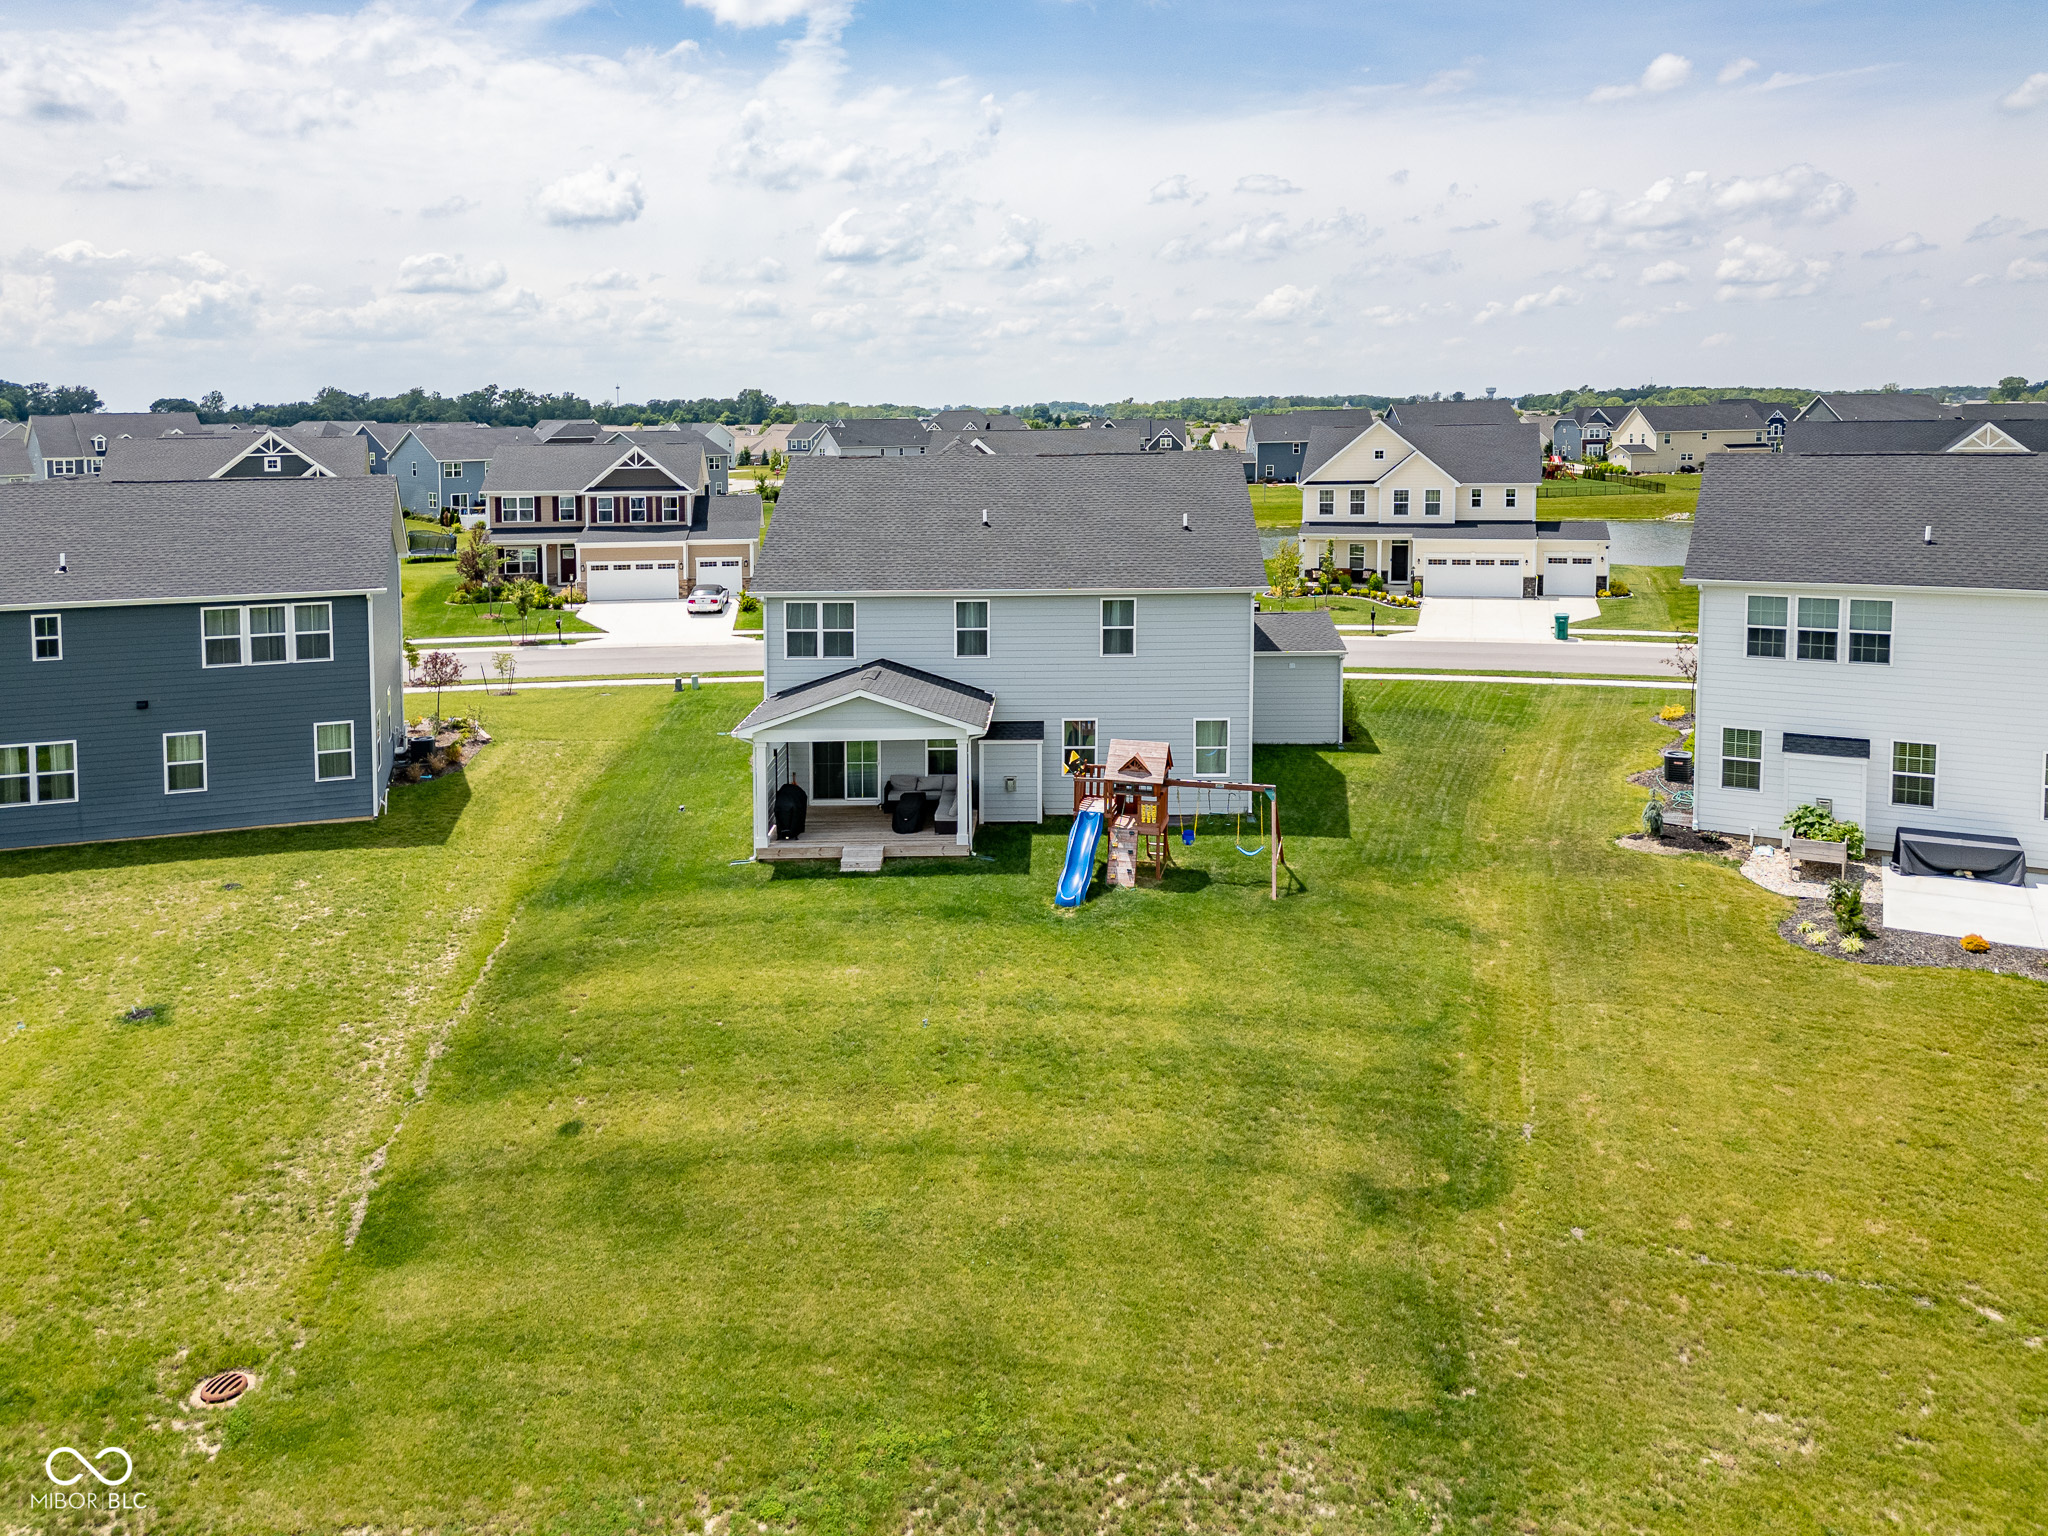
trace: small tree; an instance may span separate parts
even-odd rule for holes
[[[736,462],[738,467],[750,467],[753,463],[751,447],[742,447],[739,451]]]
[[[1326,591],[1336,584],[1337,568],[1334,556],[1334,546],[1325,543],[1318,566],[1318,579]]]
[[[512,652],[506,651],[493,655],[491,665],[503,684],[507,695],[511,695],[516,672],[516,657]]]
[[[465,585],[487,589],[496,581],[500,566],[500,553],[490,541],[487,530],[481,523],[470,527],[461,538],[456,559],[457,571]]]
[[[1646,831],[1652,838],[1662,840],[1665,826],[1662,803],[1653,795],[1646,804],[1641,814],[1642,823]]]
[[[525,642],[527,635],[527,620],[529,615],[545,598],[545,592],[536,581],[529,578],[516,582],[512,588],[511,595],[514,610],[520,622],[521,643]]]
[[[420,686],[433,688],[435,692],[434,718],[437,729],[441,721],[441,693],[444,688],[458,683],[462,676],[462,664],[454,653],[446,651],[427,652],[421,659],[417,681]]]
[[[1675,655],[1664,663],[1679,674],[1690,688],[1697,689],[1698,667],[1697,645],[1689,643],[1677,646]]]
[[[1300,585],[1300,553],[1298,543],[1289,540],[1282,543],[1268,563],[1269,577],[1274,591],[1283,600],[1293,595]]]

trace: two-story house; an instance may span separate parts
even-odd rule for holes
[[[1774,838],[1789,810],[1824,801],[1838,819],[1860,823],[1872,850],[1894,848],[1903,828],[2017,838],[2029,867],[2048,867],[2048,715],[2032,703],[2023,680],[2048,676],[2048,457],[2030,453],[1806,455],[1718,459],[1704,481],[1684,579],[1700,589],[1696,820],[1702,828]]]
[[[553,586],[583,585],[590,601],[678,601],[693,585],[708,583],[742,591],[751,576],[763,518],[759,496],[723,496],[707,485],[706,441],[692,433],[646,434],[643,442],[515,444],[494,457],[482,493],[491,537],[508,576],[533,578]]]
[[[192,412],[156,412],[148,413],[89,413],[31,416],[28,421],[27,442],[34,479],[66,479],[97,475],[111,443],[124,439],[156,438],[171,433],[195,433],[202,430],[198,417]]]
[[[790,424],[785,441],[785,450],[791,457],[804,456],[813,453],[831,423],[808,421],[802,421]]]
[[[927,854],[966,853],[978,824],[1071,814],[1068,752],[1094,763],[1113,737],[1167,742],[1182,775],[1244,781],[1254,740],[1340,741],[1342,644],[1327,614],[1256,615],[1265,572],[1240,470],[1229,460],[1206,454],[1027,456],[958,455],[937,461],[814,459],[793,465],[753,587],[765,601],[765,699],[733,732],[753,745],[754,843],[761,857],[840,857],[846,847],[895,846],[885,809],[893,786],[920,785],[937,800]],[[790,784],[806,799],[806,829],[796,838],[787,803]],[[1220,789],[1211,810],[1235,805]]]
[[[1604,461],[1613,432],[1626,417],[1630,408],[1626,406],[1581,406],[1556,418],[1551,425],[1551,440],[1555,456],[1568,461]]]
[[[1392,588],[1403,591],[1419,580],[1426,596],[1525,598],[1593,595],[1607,579],[1609,534],[1605,522],[1537,519],[1540,446],[1536,428],[1519,423],[1425,427],[1382,420],[1362,429],[1313,429],[1301,476],[1300,558],[1305,571],[1325,558],[1360,580],[1376,572]]]
[[[1732,398],[1703,405],[1638,405],[1628,409],[1606,446],[1606,457],[1635,473],[1671,474],[1700,472],[1710,454],[1751,455],[1779,451],[1794,409],[1769,405],[1750,399]]]
[[[1317,429],[1363,429],[1379,418],[1370,408],[1303,411],[1249,416],[1246,427],[1244,469],[1246,479],[1262,484],[1293,483],[1299,479],[1311,432]]]
[[[463,526],[483,521],[482,503],[483,485],[494,456],[504,448],[534,444],[539,440],[534,429],[523,427],[486,427],[463,424],[425,424],[407,428],[389,452],[385,473],[396,479],[406,514],[429,519],[451,510]]]
[[[0,848],[15,848],[374,817],[383,809],[395,742],[404,734],[399,506],[388,480],[339,476],[287,483],[242,480],[13,486],[0,496],[0,531],[11,554],[0,580]]]
[[[704,465],[709,487],[714,494],[722,496],[728,493],[730,474],[736,457],[732,431],[716,424],[669,424],[661,426],[609,429],[602,442],[626,441],[653,445],[672,444],[693,437],[704,450]]]
[[[935,443],[935,434],[920,421],[912,418],[854,418],[827,426],[809,450],[814,455],[826,457],[872,458],[879,457],[924,457]]]

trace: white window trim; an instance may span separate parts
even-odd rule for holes
[[[992,656],[992,603],[987,599],[954,599],[955,659],[986,660]],[[983,624],[978,628],[961,625],[959,609],[963,602],[981,603],[983,607]],[[962,653],[959,649],[960,636],[965,633],[978,633],[982,636],[983,650],[979,653]]]
[[[1094,739],[1088,750],[1095,755],[1093,762],[1094,766],[1101,766],[1101,754],[1103,746],[1099,717],[1072,717],[1061,719],[1057,762],[1062,775],[1072,777],[1067,773],[1065,753],[1069,750],[1066,740],[1067,734],[1066,727],[1070,724],[1087,723],[1091,728],[1090,735]]]
[[[334,605],[332,601],[309,603],[260,603],[241,605],[207,605],[201,609],[201,663],[204,670],[224,670],[232,667],[328,663],[338,658],[338,648],[335,641]],[[286,656],[282,660],[258,662],[251,659],[251,609],[279,608],[285,609]],[[205,614],[218,611],[237,613],[237,659],[232,662],[211,662],[206,658],[209,638],[230,638],[225,636],[209,637],[205,629]],[[326,630],[303,631],[307,635],[324,633],[328,636],[328,656],[300,658],[298,642],[297,612],[300,607],[323,607],[329,611]]]
[[[822,643],[816,602],[804,602],[800,600],[784,600],[782,607],[782,626],[785,644],[785,660],[821,660]],[[806,633],[813,637],[814,649],[807,655],[790,651],[790,637],[797,633]],[[793,624],[790,615],[790,609],[794,606],[809,606],[812,610],[812,618],[809,626],[799,627]]]
[[[1138,653],[1138,616],[1136,598],[1102,598],[1098,612],[1098,632],[1099,656],[1136,657]],[[1106,606],[1111,602],[1128,602],[1131,606],[1131,622],[1128,628],[1131,635],[1131,651],[1111,653],[1106,648],[1106,636],[1112,628],[1121,630],[1127,626],[1110,626],[1107,622]]]
[[[292,662],[295,650],[293,623],[293,604],[253,604],[242,610],[243,664],[253,666],[284,665]],[[253,655],[253,643],[255,636],[251,614],[258,609],[282,609],[284,617],[284,628],[276,634],[283,642],[284,655],[270,661],[257,661]]]
[[[1193,756],[1192,763],[1192,777],[1209,779],[1226,780],[1230,777],[1229,764],[1232,745],[1231,741],[1230,720],[1226,717],[1195,717],[1192,723],[1191,738]],[[1205,773],[1200,770],[1201,753],[1205,750],[1201,745],[1199,726],[1205,723],[1219,723],[1225,726],[1223,746],[1224,766],[1220,772]]]
[[[290,638],[290,658],[293,663],[317,664],[334,660],[336,654],[333,603],[324,602],[292,604],[288,621]],[[297,623],[299,609],[308,607],[325,607],[327,611],[327,624],[324,630],[300,630]],[[299,652],[299,640],[302,635],[323,634],[327,636],[327,657],[300,657]]]
[[[31,662],[59,661],[63,659],[62,614],[32,614],[30,618],[31,646]],[[37,623],[47,619],[57,625],[56,634],[57,650],[55,655],[45,656],[38,653],[40,640],[53,637],[39,636],[36,631]]]
[[[439,466],[439,473],[443,479],[463,479],[463,464],[458,461],[440,461]]]
[[[1890,750],[1887,754],[1886,781],[1887,801],[1889,808],[1911,812],[1937,812],[1941,807],[1939,783],[1945,747],[1942,742],[1925,740],[1910,742],[1895,739],[1889,743]],[[1936,753],[1934,773],[1911,775],[1932,780],[1932,800],[1925,805],[1903,803],[1894,798],[1894,780],[1901,771],[1896,766],[1896,747],[1903,744],[1932,746]]]
[[[163,733],[161,744],[164,794],[169,795],[206,793],[210,786],[207,734],[204,730],[196,731],[173,731]],[[198,736],[200,743],[200,755],[198,762],[201,772],[201,784],[195,789],[173,789],[170,784],[170,773],[172,766],[168,753],[168,743],[172,738]],[[187,763],[176,766],[191,766]]]
[[[271,454],[263,456],[263,472],[268,473],[278,473],[282,471],[281,455]]]
[[[246,608],[218,606],[201,608],[201,656],[203,669],[221,669],[241,666],[247,664],[247,619]],[[227,639],[229,636],[209,636],[206,631],[206,614],[218,611],[234,612],[237,617],[237,631],[234,637],[237,648],[235,661],[214,663],[207,658],[211,639]]]
[[[357,776],[357,754],[353,727],[355,722],[350,720],[315,722],[313,729],[315,783],[336,783],[353,781]],[[320,770],[320,759],[323,754],[319,734],[322,729],[331,726],[347,726],[349,733],[349,744],[348,749],[350,770],[347,775],[323,775]]]
[[[0,743],[0,747],[20,749],[28,753],[27,777],[29,798],[24,802],[0,804],[0,811],[26,808],[43,804],[71,804],[80,801],[81,780],[76,739],[57,741]],[[69,798],[44,800],[38,796],[36,753],[39,748],[59,746],[70,747],[72,760],[73,793]]]
[[[812,794],[811,803],[815,805],[840,806],[845,805],[868,806],[881,805],[887,781],[881,770],[880,741],[874,738],[843,738],[831,737],[812,741],[808,745],[811,750],[810,782],[814,791],[818,780],[815,750],[821,744],[836,744],[843,748],[854,744],[871,745],[876,747],[875,778],[876,791],[874,796],[825,798]],[[844,761],[842,761],[842,792],[844,788]]]
[[[853,611],[853,622],[846,629],[828,629],[825,623],[824,608],[828,605],[822,599],[819,603],[819,652],[817,660],[843,661],[849,665],[857,661],[859,653],[858,624],[858,604],[852,599],[834,600],[835,605],[842,605]],[[848,633],[851,637],[851,649],[846,656],[828,656],[825,651],[825,638],[828,633]]]
[[[1504,506],[1508,509],[1515,509],[1518,505],[1518,487],[1506,487],[1504,491]]]
[[[1846,647],[1844,643],[1844,626],[1847,610],[1847,601],[1837,595],[1821,595],[1805,598],[1795,595],[1790,606],[1791,630],[1787,655],[1788,660],[1824,664],[1839,664],[1846,660]],[[1836,623],[1830,628],[1805,625],[1801,620],[1800,603],[1804,601],[1833,601],[1836,606]],[[1800,636],[1806,633],[1833,634],[1835,655],[1831,658],[1800,656]]]
[[[1761,793],[1763,786],[1764,741],[1767,733],[1760,729],[1754,733],[1758,736],[1757,757],[1731,757],[1726,750],[1726,729],[1750,730],[1748,727],[1724,727],[1719,758],[1722,768],[1720,789],[1736,793]],[[1737,786],[1726,783],[1726,764],[1730,762],[1752,762],[1756,764],[1758,783],[1754,786]]]

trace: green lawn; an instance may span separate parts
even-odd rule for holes
[[[765,613],[764,606],[757,604],[751,612],[743,609],[735,615],[733,629],[735,633],[759,632],[763,630]]]
[[[1573,630],[1621,629],[1696,632],[1698,624],[1699,589],[1680,585],[1683,566],[1614,566],[1611,574],[1629,585],[1632,595],[1626,599],[1601,598],[1599,619],[1573,624]]]
[[[403,622],[407,639],[428,640],[440,637],[464,637],[504,633],[516,640],[520,632],[519,619],[509,606],[501,604],[495,617],[487,606],[449,603],[460,583],[454,560],[440,561],[407,561],[402,571],[404,593]],[[558,617],[564,634],[602,633],[597,627],[562,609],[529,614],[527,625],[528,635],[553,634]]]
[[[1291,484],[1250,484],[1248,488],[1257,524],[1262,529],[1296,529],[1300,526],[1302,506],[1300,486]]]
[[[1330,597],[1297,597],[1284,600],[1262,596],[1258,603],[1264,612],[1328,610],[1337,624],[1369,624],[1376,621],[1381,627],[1413,626],[1420,610],[1412,608],[1396,608],[1351,597],[1334,596]]]
[[[1632,482],[1573,480],[1544,481],[1538,486],[1539,517],[1575,517],[1613,519],[1659,519],[1681,514],[1689,517],[1696,510],[1700,481],[1697,475],[1642,476]],[[1661,483],[1666,489],[1661,493],[1626,490],[1625,486],[1642,482]]]
[[[1213,818],[1167,884],[1053,909],[1062,828],[988,831],[982,860],[843,880],[832,870],[729,864],[748,848],[741,691],[585,690],[491,701],[496,742],[476,772],[398,794],[384,824],[0,858],[0,1008],[31,1023],[0,1052],[8,1175],[0,1268],[0,1488],[25,1501],[49,1445],[128,1445],[160,1529],[247,1532],[432,1531],[997,1532],[2019,1530],[2040,1527],[2048,1241],[2040,1221],[2043,989],[2006,976],[1852,968],[1786,946],[1771,930],[1785,904],[1720,866],[1615,850],[1640,801],[1621,776],[1654,760],[1662,694],[1428,683],[1354,683],[1354,750],[1269,749],[1294,875],[1281,903]],[[354,1249],[340,1245],[363,1160],[397,1118],[433,1030],[454,1019],[428,1095],[407,1111]],[[263,1385],[212,1429],[173,1400],[216,1363],[253,1365]],[[154,1027],[118,1022],[140,1000],[173,1004]]]

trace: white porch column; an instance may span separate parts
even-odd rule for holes
[[[974,741],[965,734],[956,734],[957,795],[956,800],[957,821],[956,843],[964,847],[971,847],[974,827]]]
[[[770,747],[767,742],[758,739],[753,743],[754,835],[754,846],[757,850],[767,845],[771,790],[767,783],[769,768]]]

